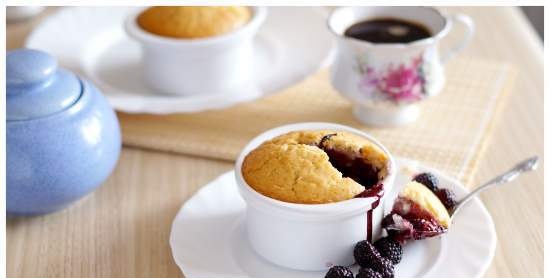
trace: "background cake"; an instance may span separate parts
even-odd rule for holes
[[[193,39],[209,37],[221,35],[232,31],[246,24],[251,19],[251,12],[249,8],[240,6],[236,7],[226,6],[220,7],[180,6],[168,6],[164,7],[152,7],[147,9],[138,16],[137,21],[140,27],[149,32],[161,36],[177,38]]]

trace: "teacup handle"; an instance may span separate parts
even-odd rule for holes
[[[475,25],[473,21],[469,16],[462,14],[456,14],[447,17],[450,22],[452,28],[456,23],[460,23],[464,25],[466,29],[464,36],[460,41],[448,50],[443,54],[441,59],[442,63],[446,63],[464,49],[471,41],[473,37],[475,30]]]

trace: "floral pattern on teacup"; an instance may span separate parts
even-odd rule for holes
[[[357,63],[357,69],[360,74],[359,89],[366,97],[375,101],[389,101],[398,104],[403,104],[415,102],[423,99],[426,95],[425,86],[425,64],[421,54],[407,63],[401,63],[397,65],[391,63],[382,69],[373,68],[366,59],[358,56]]]

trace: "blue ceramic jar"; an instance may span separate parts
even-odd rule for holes
[[[119,157],[121,146],[120,129],[116,115],[99,91],[91,84],[68,71],[58,68],[55,58],[41,51],[26,49],[20,49],[6,53],[6,101],[7,117],[6,128],[7,154],[6,167],[7,173],[6,194],[8,215],[37,215],[52,212],[63,208],[97,188],[111,173]]]

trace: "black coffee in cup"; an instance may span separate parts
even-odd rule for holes
[[[430,30],[421,24],[395,18],[379,18],[377,19],[372,19],[359,22],[354,24],[347,28],[344,34],[345,36],[357,39],[374,43],[406,43],[415,41],[430,37],[431,35]]]

